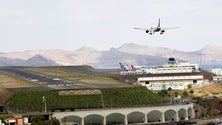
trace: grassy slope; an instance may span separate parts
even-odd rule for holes
[[[222,84],[213,84],[211,85],[199,88],[195,88],[193,89],[194,91],[194,96],[200,96],[209,95],[217,93],[222,93]]]
[[[0,89],[0,106],[2,106],[6,104],[9,99],[10,99],[13,94],[14,93],[12,93],[5,89]]]
[[[100,108],[105,107],[103,108],[118,107],[127,107],[148,106],[152,105],[163,104],[165,100],[161,97],[160,97],[148,90],[144,87],[134,87],[136,88],[108,89],[102,89],[102,94],[92,95],[77,95],[63,96],[59,96],[57,92],[53,91],[33,92],[20,92],[15,94],[12,98],[9,104],[10,107],[15,107],[13,108],[18,110],[33,111],[42,111],[43,109],[43,104],[41,101],[42,96],[44,95],[47,101],[47,108],[48,110],[59,109],[72,109],[93,108]]]

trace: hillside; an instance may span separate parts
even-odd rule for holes
[[[195,88],[194,91],[194,96],[203,96],[208,95],[206,96],[211,95],[212,95],[220,94],[216,96],[218,96],[218,97],[222,99],[222,95],[220,95],[221,92],[222,94],[222,84],[213,84],[211,85],[199,88]]]
[[[55,109],[63,110],[67,109],[74,110],[82,109],[97,108],[104,108],[125,107],[131,107],[159,105],[164,104],[168,101],[154,93],[146,89],[146,87],[136,87],[132,88],[125,88],[105,89],[101,89],[101,93],[96,94],[78,95],[80,94],[74,95],[59,95],[59,92],[55,91],[49,91],[27,92],[19,92],[14,95],[9,103],[8,107],[12,110],[16,108],[18,112],[19,111],[42,111],[42,107],[43,103],[41,101],[42,96],[45,95],[44,96],[47,101],[47,109],[50,110],[57,110]],[[78,91],[80,90],[75,90]]]

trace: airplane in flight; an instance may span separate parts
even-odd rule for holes
[[[150,34],[151,35],[155,33],[156,32],[160,32],[161,36],[166,30],[178,28],[180,27],[178,27],[164,28],[160,26],[160,19],[159,17],[158,26],[156,27],[151,27],[150,29],[140,28],[135,28],[133,29],[140,30],[144,30],[145,32]]]

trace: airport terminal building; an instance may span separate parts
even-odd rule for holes
[[[168,64],[154,68],[148,68],[144,69],[146,76],[142,76],[137,78],[137,84],[144,86],[151,90],[160,90],[172,88],[170,89],[174,90],[182,90],[187,89],[187,88],[189,84],[197,86],[202,86],[204,82],[203,75],[200,73],[198,64],[192,64],[188,62],[185,62],[179,63],[173,58],[169,58],[168,63]]]
[[[187,88],[189,84],[197,86],[202,86],[203,84],[203,75],[199,73],[181,73],[179,74],[174,74],[156,75],[152,75],[144,77],[138,77],[137,80],[137,84],[144,86],[151,90],[160,90],[172,88],[170,89],[174,90],[182,90],[187,89]]]

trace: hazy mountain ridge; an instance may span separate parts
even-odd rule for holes
[[[47,58],[42,56],[42,55],[37,54],[37,55],[34,56],[25,61],[24,64],[26,66],[53,66],[58,65],[58,64],[51,60]]]
[[[0,66],[19,66],[23,64],[24,62],[24,60],[20,59],[12,59],[4,57],[0,57]]]
[[[112,48],[107,51],[99,51],[95,49],[88,47],[83,47],[79,49],[74,51],[58,50],[31,50],[22,52],[4,53],[0,53],[0,66],[20,66],[18,65],[27,66],[41,66],[64,65],[90,65],[96,67],[118,67],[120,62],[132,64],[137,65],[150,65],[150,66],[159,64],[166,63],[169,57],[174,57],[177,59],[192,62],[199,63],[218,62],[222,62],[222,57],[220,56],[222,53],[222,46],[213,46],[207,45],[201,49],[196,51],[189,52],[172,49],[161,47],[154,47],[138,45],[133,43],[129,43],[121,46],[117,48]]]
[[[4,57],[0,57],[0,66],[53,66],[60,65],[51,60],[46,58],[46,57],[41,56],[43,55],[36,55],[26,60],[20,59],[13,59]]]
[[[147,55],[156,55],[166,53],[166,52],[169,53],[169,54],[174,52],[178,50],[175,50],[161,47],[155,47],[143,46],[132,43],[127,43],[129,44],[125,44],[121,46],[118,48],[117,49],[118,51],[122,51],[123,52],[136,54]]]

